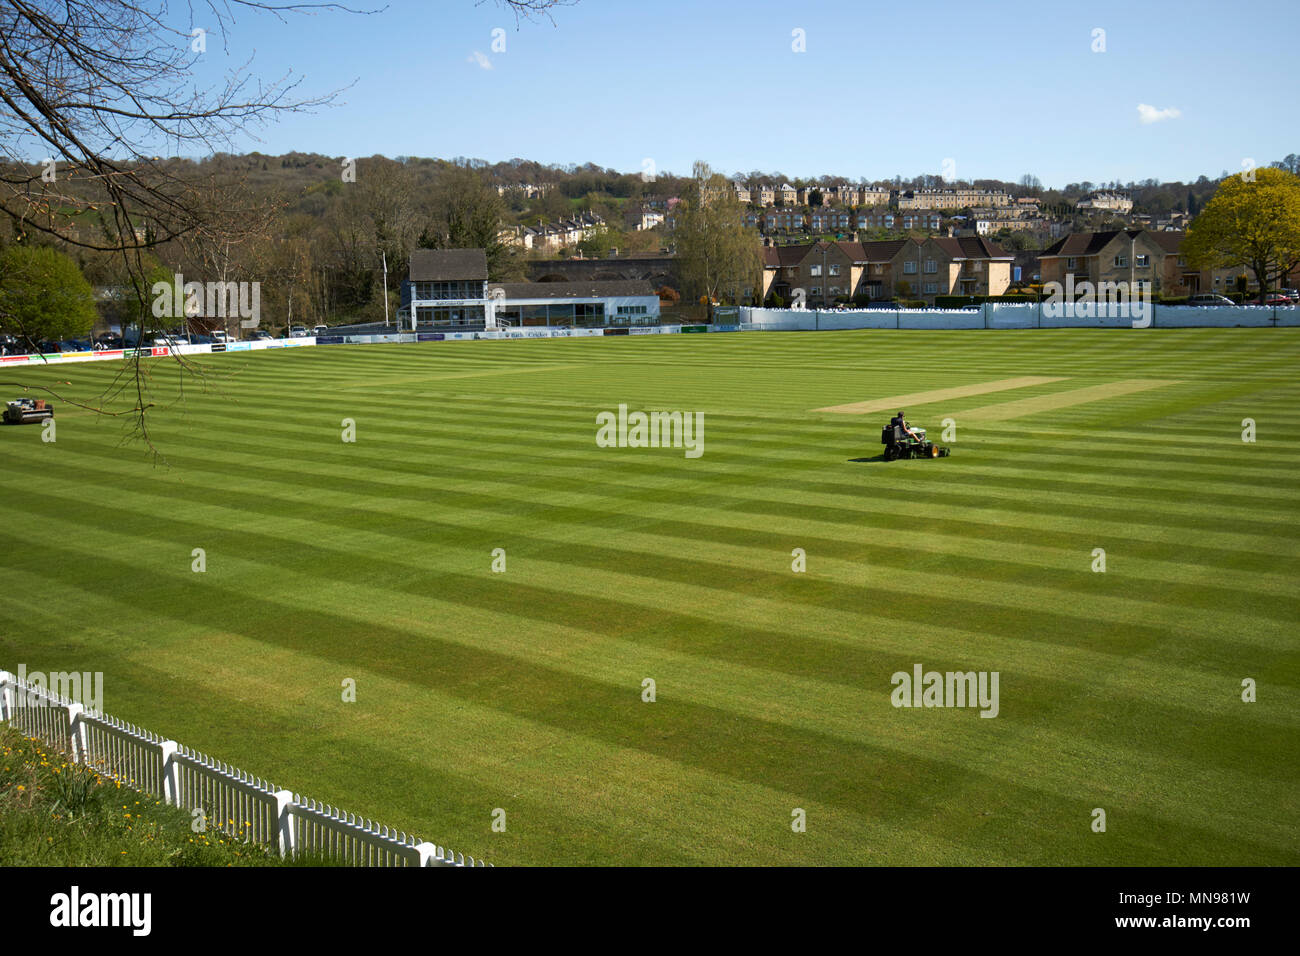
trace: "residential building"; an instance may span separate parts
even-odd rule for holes
[[[978,237],[929,237],[925,239],[819,242],[796,246],[765,246],[763,296],[776,295],[789,304],[797,299],[796,290],[802,289],[804,302],[811,307],[829,306],[842,299],[881,300],[901,295],[933,302],[936,295],[955,294],[1001,295],[1010,286],[1013,257],[994,242]]]
[[[810,215],[811,228],[813,232],[844,231],[850,231],[853,227],[854,216],[849,211],[835,208],[820,208],[812,211]]]
[[[1161,232],[1138,229],[1070,233],[1047,248],[1039,257],[1041,281],[1065,284],[1071,275],[1076,286],[1086,280],[1094,286],[1102,282],[1150,283],[1152,293],[1181,294],[1213,290],[1203,288],[1203,278],[1199,272],[1188,267],[1179,250],[1185,234],[1180,232]],[[1211,277],[1207,275],[1204,282],[1211,282]]]
[[[909,213],[903,213],[898,217],[903,230],[921,230],[936,231],[941,228],[942,217],[939,213],[921,212],[913,212]]]
[[[859,209],[855,215],[855,228],[860,229],[894,228],[896,221],[896,213],[884,206],[878,206]]]
[[[764,212],[763,217],[763,229],[764,233],[778,232],[801,231],[805,229],[807,223],[805,211],[799,209],[775,208]]]
[[[898,210],[957,210],[982,206],[1001,207],[1011,205],[1011,197],[1007,192],[985,190],[968,187],[954,187],[952,188],[907,190],[900,193],[896,201]]]
[[[767,246],[763,249],[764,261],[763,298],[774,294],[788,304],[798,301],[802,289],[802,300],[810,307],[830,306],[838,299],[859,296],[870,298],[885,298],[892,294],[891,261],[906,242],[902,239],[862,243],[847,241],[809,243],[795,246]]]
[[[553,251],[569,246],[573,246],[590,237],[604,224],[603,218],[597,214],[586,212],[572,218],[548,224],[540,222],[536,228],[522,226],[505,228],[500,234],[502,241],[530,250],[534,249]]]
[[[1123,194],[1112,192],[1098,192],[1076,203],[1076,209],[1082,212],[1110,211],[1125,215],[1133,209],[1133,201]]]
[[[859,204],[867,207],[882,206],[888,206],[894,194],[889,188],[876,186],[865,186],[861,186]]]
[[[839,184],[823,188],[824,201],[825,205],[834,205],[848,207],[855,207],[862,204],[862,191],[861,187],[845,184]]]
[[[507,193],[516,190],[520,192],[527,198],[536,198],[546,194],[553,187],[553,183],[540,183],[536,184],[520,183],[496,185],[496,189],[499,195],[503,196]]]
[[[905,281],[912,297],[932,303],[936,295],[1001,295],[1011,285],[1011,267],[1015,258],[994,241],[979,236],[949,237],[932,236],[922,240],[910,239],[907,246],[897,254],[895,265],[895,293],[902,294],[899,287]]]
[[[1020,231],[1032,231],[1046,228],[1046,219],[1023,217],[1013,218],[1009,217],[992,219],[978,218],[974,220],[976,235],[991,235],[1003,230]]]

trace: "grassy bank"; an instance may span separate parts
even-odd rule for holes
[[[67,761],[68,756],[6,727],[0,729],[0,866],[200,866],[213,867],[281,865],[279,858],[213,830],[203,833],[192,832],[191,815]]]

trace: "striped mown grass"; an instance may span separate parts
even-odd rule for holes
[[[1286,329],[1214,330],[775,333],[314,348],[204,357],[207,385],[178,394],[173,364],[153,363],[155,464],[119,422],[59,405],[56,442],[43,444],[39,426],[0,429],[0,667],[104,672],[105,709],[293,789],[499,864],[1298,864],[1300,540],[1296,470],[1300,460],[1300,334]],[[627,407],[704,413],[704,455],[688,459],[679,448],[597,448],[596,413]],[[817,410],[923,392],[940,397],[906,412],[938,439],[944,417],[957,423],[951,459],[874,462],[886,413],[849,415]],[[925,670],[999,672],[1000,710],[892,707],[892,674]],[[113,369],[93,364],[4,373],[84,398],[98,394]],[[1030,376],[1033,383],[1000,392],[977,386]],[[1257,682],[1257,703],[1241,701],[1245,678]],[[1106,833],[1092,832],[1093,809],[1106,810]],[[343,419],[355,420],[356,442],[341,441]],[[806,811],[806,833],[791,830],[794,809]],[[793,550],[805,551],[807,572],[792,572]],[[506,832],[492,832],[494,809],[505,809]],[[206,572],[192,571],[194,548],[206,552]],[[1256,442],[1241,440],[1245,418],[1256,422]],[[356,703],[343,702],[344,680],[356,681]]]

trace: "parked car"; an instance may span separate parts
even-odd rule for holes
[[[302,337],[307,337],[309,334],[304,326],[291,326],[288,331],[287,337],[293,338]]]
[[[225,330],[215,330],[210,333],[210,340],[215,343],[220,343],[225,344],[233,340]]]
[[[1291,299],[1293,304],[1300,303],[1300,289],[1288,288],[1279,290],[1281,294],[1286,296]]]
[[[1225,296],[1216,294],[1198,294],[1190,297],[1187,304],[1190,306],[1231,306],[1236,304],[1231,299]]]
[[[1253,305],[1276,306],[1286,306],[1294,304],[1294,300],[1287,296],[1280,293],[1269,293],[1262,299],[1251,300],[1249,304]]]
[[[329,328],[325,325],[317,325],[312,330],[311,334],[314,336],[329,335]]]
[[[253,335],[253,340],[270,340],[274,337],[270,333],[263,329],[258,329]]]

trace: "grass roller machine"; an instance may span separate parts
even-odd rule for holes
[[[54,418],[53,406],[43,399],[34,399],[24,398],[7,402],[3,415],[4,424],[25,424],[38,423]]]
[[[881,430],[881,443],[885,446],[883,458],[887,461],[892,461],[900,459],[949,457],[951,449],[937,445],[926,438],[926,429],[908,426],[901,413]]]

